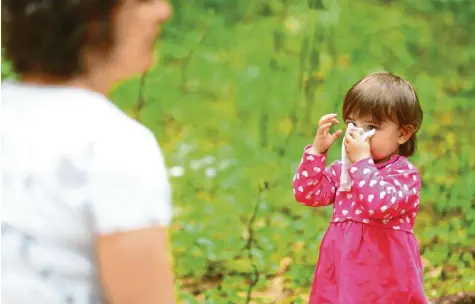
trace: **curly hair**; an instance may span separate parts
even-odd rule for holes
[[[113,44],[112,22],[113,12],[121,0],[2,0],[2,47],[5,51],[5,55],[11,62],[14,71],[21,75],[27,73],[42,73],[56,77],[71,77],[83,73],[85,69],[82,54],[85,47],[104,51],[108,51]]]

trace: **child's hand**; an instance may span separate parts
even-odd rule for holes
[[[362,133],[363,132],[353,131],[351,133],[346,135],[344,140],[345,148],[348,158],[352,163],[358,162],[358,161],[366,158],[371,157],[370,147],[369,142],[369,138],[366,138],[366,140],[363,140]]]
[[[333,124],[337,124],[340,122],[336,118],[338,114],[327,114],[322,117],[319,122],[317,131],[312,147],[309,152],[312,154],[324,154],[338,137],[340,137],[342,133],[342,130],[338,130],[332,134],[328,133],[330,128]]]

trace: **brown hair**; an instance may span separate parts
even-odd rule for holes
[[[380,122],[388,120],[398,124],[407,131],[413,133],[411,137],[403,144],[399,148],[399,154],[408,157],[414,154],[416,147],[416,134],[422,124],[423,114],[417,95],[411,84],[402,78],[391,73],[383,72],[377,72],[366,76],[352,86],[345,96],[343,104],[343,119],[356,118],[362,116],[372,116],[374,120]]]
[[[59,1],[37,0],[2,0],[1,9],[2,55],[5,50],[5,57],[9,59],[15,72],[21,75],[27,73],[43,73],[57,77],[72,77],[84,72],[82,51],[87,47],[94,49],[107,51],[113,46],[113,11],[120,5],[121,0],[63,0]]]

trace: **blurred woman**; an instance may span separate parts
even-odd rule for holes
[[[172,217],[171,196],[164,159],[154,136],[150,131],[121,112],[106,97],[116,83],[145,71],[152,65],[154,45],[161,26],[171,15],[171,7],[166,0],[2,0],[2,46],[20,80],[2,82],[2,193],[2,302],[19,304],[94,303],[174,303],[172,270],[168,245],[168,227]]]

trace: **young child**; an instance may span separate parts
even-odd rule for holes
[[[407,81],[390,73],[374,73],[363,78],[352,87],[345,96],[343,107],[343,117],[346,124],[352,123],[363,131],[375,130],[374,135],[364,140],[360,131],[347,132],[344,138],[344,145],[350,164],[347,171],[351,181],[350,190],[340,189],[341,161],[336,161],[326,168],[327,151],[337,138],[341,136],[342,129],[332,134],[328,131],[333,124],[338,124],[337,114],[329,114],[321,117],[313,144],[306,147],[293,182],[293,186],[296,200],[305,205],[315,207],[333,205],[333,214],[330,225],[322,241],[310,297],[310,304],[411,304],[428,303],[423,290],[423,270],[417,242],[412,230],[418,209],[421,184],[419,173],[407,158],[415,152],[416,134],[422,122],[423,114],[415,91]]]

